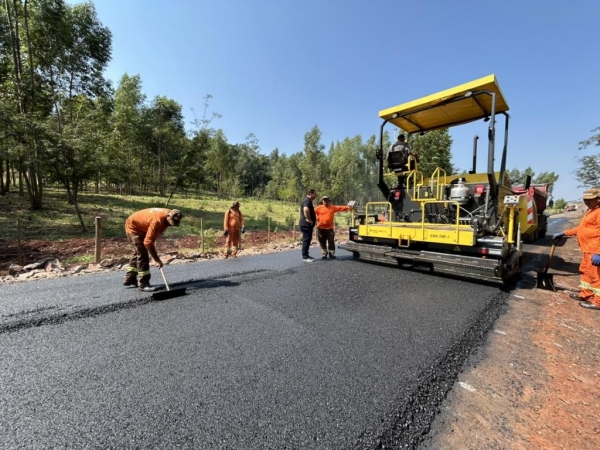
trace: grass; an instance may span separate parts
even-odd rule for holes
[[[65,190],[47,188],[44,192],[44,210],[34,211],[30,209],[27,197],[21,197],[13,192],[0,197],[0,239],[16,240],[19,235],[24,240],[40,239],[47,240],[56,240],[94,236],[96,216],[101,218],[102,236],[106,238],[123,236],[125,219],[137,210],[152,207],[165,207],[166,198],[155,196],[125,196],[113,194],[96,194],[85,192],[79,193],[78,202],[87,231],[83,233],[73,205],[67,204]],[[249,198],[236,199],[211,195],[196,197],[175,194],[169,204],[169,208],[180,209],[184,216],[180,226],[169,231],[171,236],[181,236],[198,235],[211,229],[222,231],[224,214],[235,200],[240,201],[246,229],[251,230],[290,230],[299,217],[299,204]],[[20,231],[16,223],[20,222]]]

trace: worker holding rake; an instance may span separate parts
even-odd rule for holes
[[[577,236],[579,246],[583,254],[579,269],[580,275],[580,288],[579,293],[571,293],[570,297],[579,301],[579,306],[589,309],[596,310],[600,310],[600,189],[588,189],[583,194],[583,200],[587,208],[581,222],[577,227],[557,233],[552,237],[555,243],[559,242],[562,237]]]
[[[226,236],[226,249],[223,256],[225,259],[231,256],[235,258],[237,254],[240,243],[241,234],[245,233],[244,222],[244,217],[240,210],[240,203],[236,200],[225,214],[224,217],[224,236]]]
[[[162,233],[170,226],[179,226],[182,218],[182,214],[179,210],[162,208],[148,208],[137,212],[133,214],[126,220],[125,229],[128,240],[134,245],[134,251],[129,263],[123,284],[128,287],[137,285],[139,289],[144,290],[151,289],[150,282],[150,256],[154,260],[158,267],[162,268],[163,264],[157,253],[155,246],[155,242]]]

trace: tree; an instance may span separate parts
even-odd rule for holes
[[[578,159],[580,166],[575,173],[576,178],[581,184],[577,187],[592,188],[596,188],[600,187],[600,154],[596,154],[594,155],[584,156]],[[600,133],[598,133],[579,143],[579,149],[581,150],[591,146],[600,146]],[[592,132],[600,132],[600,127],[596,127]]]
[[[315,125],[310,131],[305,134],[304,139],[304,152],[300,167],[302,175],[301,180],[303,189],[307,190],[310,188],[317,190],[317,192],[322,192],[326,190],[328,186],[328,182],[329,170],[326,156],[324,152],[325,147],[321,142],[321,130]]]
[[[521,171],[517,169],[508,170],[507,174],[513,186],[517,186],[520,185],[525,186],[528,176],[531,177],[531,184],[548,184],[548,192],[550,196],[552,194],[554,185],[559,180],[559,175],[554,172],[543,172],[536,176],[534,171],[529,166],[525,170]]]
[[[553,206],[554,209],[562,210],[566,208],[567,202],[562,198],[561,198],[557,200],[556,201]]]
[[[330,150],[329,158],[330,160],[330,187],[328,194],[335,203],[336,198],[339,202],[357,198],[356,195],[362,191],[360,155],[363,145],[361,136],[358,135],[353,138],[347,138],[333,146]]]
[[[141,135],[142,115],[146,98],[142,91],[142,83],[139,75],[131,76],[124,73],[114,94],[114,110],[111,118],[112,126],[112,133],[109,148],[107,154],[107,165],[105,173],[106,178],[117,185],[120,193],[133,194],[135,184],[141,184],[140,159],[140,152],[138,151],[143,144]]]
[[[585,156],[579,159],[581,166],[576,170],[575,174],[576,178],[581,184],[577,187],[590,188],[600,188],[600,154],[595,155]]]
[[[154,178],[151,173],[147,176],[155,179],[160,196],[164,196],[169,182],[176,183],[181,165],[180,163],[183,156],[185,134],[182,110],[181,105],[174,100],[161,96],[156,96],[145,113],[149,134],[151,154],[151,160],[154,164]]]
[[[418,165],[418,170],[423,173],[425,177],[431,176],[437,167],[445,170],[448,175],[454,174],[455,169],[451,161],[452,157],[451,151],[452,143],[452,139],[448,129],[429,131],[423,135],[415,134],[410,136],[409,144],[412,152],[418,155],[419,160]]]

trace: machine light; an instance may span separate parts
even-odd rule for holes
[[[479,253],[482,255],[489,255],[489,249],[487,248],[483,248],[481,249],[480,249]]]

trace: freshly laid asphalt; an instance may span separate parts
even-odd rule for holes
[[[481,342],[501,312],[508,294],[495,286],[353,260],[347,252],[339,251],[339,259],[302,263],[299,250],[164,267],[172,287],[187,287],[187,295],[159,302],[150,300],[151,294],[121,287],[123,273],[115,272],[8,285],[0,287],[0,449],[39,448],[335,449],[414,448],[424,438],[446,392],[450,389],[467,354]],[[153,282],[160,282],[160,274],[153,269]]]

